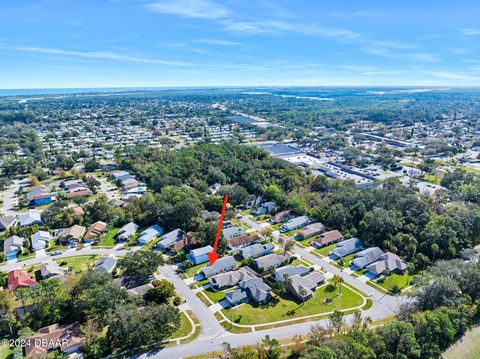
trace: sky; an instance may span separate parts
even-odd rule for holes
[[[186,0],[17,0],[0,2],[0,89],[102,87],[255,86],[480,86],[480,1],[409,0]]]

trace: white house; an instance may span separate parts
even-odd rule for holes
[[[40,230],[38,231],[32,235],[31,240],[32,249],[35,251],[41,250],[45,249],[46,245],[46,243],[52,239],[51,234],[47,231]]]

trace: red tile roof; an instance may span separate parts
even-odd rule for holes
[[[34,286],[38,284],[35,279],[31,278],[29,274],[20,269],[16,269],[11,271],[8,273],[8,289],[9,291],[13,291],[18,288],[23,287],[29,287]]]

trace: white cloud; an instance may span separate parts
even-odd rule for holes
[[[0,45],[0,49],[27,52],[49,54],[76,57],[99,59],[115,60],[120,61],[166,65],[179,66],[188,66],[192,64],[184,62],[171,61],[148,57],[141,56],[127,55],[117,53],[108,51],[102,51],[86,52],[66,50],[53,48],[33,47],[25,47],[19,46],[15,47],[11,47]]]
[[[210,0],[167,0],[165,1],[159,1],[146,5],[149,10],[156,12],[168,14],[172,14],[184,17],[210,19],[219,19],[227,17],[229,15],[229,11],[225,7]]]
[[[212,45],[225,46],[234,46],[241,45],[242,43],[234,41],[223,40],[219,39],[200,39],[202,40],[197,40],[196,42],[204,44]]]
[[[458,30],[465,36],[480,36],[480,29],[472,28],[463,28]]]

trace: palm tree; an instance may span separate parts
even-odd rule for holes
[[[436,254],[439,250],[439,246],[435,243],[434,242],[431,246],[432,254],[432,262],[436,261],[435,260],[435,256]]]
[[[339,283],[342,278],[340,275],[336,274],[335,274],[332,279],[332,282],[334,283],[334,287],[335,289],[338,283]]]

